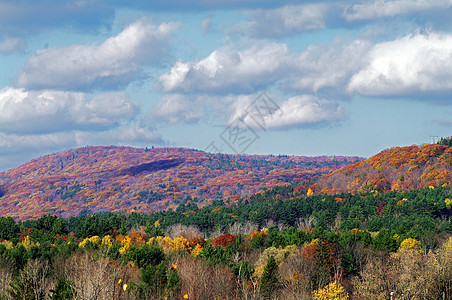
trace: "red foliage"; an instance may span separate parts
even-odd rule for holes
[[[377,207],[377,209],[379,213],[380,216],[383,216],[383,209],[387,203],[388,202],[380,202]]]
[[[299,194],[303,192],[303,187],[304,186],[300,185],[294,188],[294,195]]]
[[[344,274],[344,271],[341,266],[341,261],[342,257],[338,252],[337,246],[335,244],[328,242],[324,240],[314,240],[305,246],[301,254],[303,258],[316,263],[317,265],[325,267],[328,269],[330,277],[332,280],[341,278]]]
[[[26,163],[16,168],[0,173],[0,187],[7,192],[2,197],[2,205],[0,215],[11,216],[17,220],[35,219],[46,213],[66,217],[77,216],[83,209],[94,213],[106,211],[119,212],[123,211],[149,213],[175,206],[174,199],[198,199],[196,205],[203,206],[213,199],[233,200],[278,186],[314,179],[360,159],[356,157],[319,157],[212,154],[190,149],[171,148],[140,149],[129,147],[99,147],[73,149],[44,156]]]
[[[128,235],[130,238],[132,243],[136,246],[142,245],[142,244],[146,243],[146,235],[144,232],[138,231],[134,231],[128,234]]]
[[[230,244],[235,244],[235,240],[236,238],[235,236],[228,233],[227,233],[218,237],[212,241],[212,245],[217,247],[219,246],[223,246],[221,247],[225,248]]]
[[[55,237],[55,241],[60,239],[64,241],[67,241],[69,237],[68,235],[60,235],[58,232]]]
[[[22,242],[23,242],[28,235],[30,234],[31,230],[31,228],[29,228],[25,231],[20,233],[19,239],[21,243]]]
[[[347,200],[342,198],[337,197],[335,199],[337,204],[338,203],[340,202],[343,203]]]

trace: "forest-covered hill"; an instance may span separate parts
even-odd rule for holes
[[[29,294],[52,295],[53,299],[87,298],[100,290],[101,298],[154,299],[311,299],[388,299],[391,294],[396,299],[452,299],[452,189],[447,182],[429,180],[427,188],[418,189],[405,186],[410,191],[375,187],[364,193],[314,194],[307,189],[313,183],[285,184],[238,199],[233,206],[216,200],[200,209],[193,201],[182,201],[176,208],[147,214],[137,213],[104,213],[87,216],[83,215],[66,219],[46,214],[35,220],[17,222],[9,216],[0,218],[0,299],[15,299]],[[383,175],[406,170],[415,165],[420,170],[416,182],[421,182],[431,172],[448,171],[448,145],[424,145],[389,149],[367,160],[320,179],[318,185],[339,173],[344,178],[374,168]],[[104,168],[112,178],[125,177],[131,180],[136,176],[174,170],[187,163],[186,156],[165,156],[115,168]],[[232,162],[223,157],[185,149],[154,149],[160,151],[186,152],[213,159],[217,165],[219,160]],[[75,174],[70,162],[63,167],[67,174]],[[237,165],[251,157],[233,156]],[[98,174],[100,168],[89,170],[87,161],[86,174]],[[285,157],[275,161],[274,165],[286,164]],[[249,167],[255,175],[260,170],[255,164]],[[73,201],[81,190],[64,200]],[[103,163],[115,162],[113,155]],[[38,171],[30,169],[28,176]],[[75,161],[83,156],[81,151]],[[191,166],[198,161],[194,157]],[[38,170],[49,170],[41,166]]]
[[[452,178],[452,148],[446,145],[438,144],[425,144],[421,146],[414,145],[405,147],[396,147],[385,150],[367,159],[345,167],[323,177],[313,185],[311,187],[311,192],[319,194],[334,194],[342,192],[358,193],[376,191],[383,192],[394,191],[406,191],[431,187],[447,186],[451,186]]]
[[[238,155],[212,154],[190,149],[169,148],[141,149],[109,146],[111,147],[87,147],[65,151],[40,157],[13,169],[0,173],[0,216],[13,216],[17,220],[35,219],[45,213],[66,217],[75,216],[81,213],[116,212],[148,212],[177,207],[181,203],[189,201],[203,206],[218,200],[233,203],[241,197],[261,192],[274,187],[314,179],[346,165],[360,161],[360,157],[325,157]]]

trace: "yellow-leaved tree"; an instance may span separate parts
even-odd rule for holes
[[[22,242],[22,245],[28,250],[33,246],[35,245],[33,241],[31,239],[29,235],[28,234]]]
[[[313,292],[313,299],[316,300],[344,300],[349,299],[349,295],[345,292],[343,287],[338,283],[335,281],[322,288]]]
[[[447,209],[451,209],[452,205],[452,200],[448,198],[447,199],[446,197],[445,202]]]
[[[107,235],[103,237],[101,242],[101,246],[103,246],[109,248],[113,245],[112,237],[109,235]]]
[[[131,244],[132,246],[132,241],[130,237],[129,236],[125,236],[120,242],[122,246],[120,247],[118,251],[121,255],[125,255],[129,251]]]
[[[408,249],[412,249],[416,251],[421,252],[421,242],[416,239],[412,238],[407,238],[402,241],[400,247],[399,246],[399,251],[402,251]]]

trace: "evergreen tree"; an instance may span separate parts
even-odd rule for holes
[[[160,226],[152,225],[148,223],[145,229],[145,233],[149,235],[149,237],[165,236],[164,235],[164,233]]]
[[[263,274],[261,280],[261,292],[264,298],[266,299],[270,299],[273,295],[279,288],[280,284],[278,276],[278,266],[274,257],[270,256],[266,265],[264,269]]]

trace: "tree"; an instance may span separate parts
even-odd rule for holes
[[[322,288],[313,292],[313,299],[316,300],[345,300],[349,299],[349,295],[345,292],[343,287],[335,281]]]
[[[133,246],[129,248],[131,249],[127,252],[126,259],[128,261],[132,261],[140,268],[145,268],[149,265],[156,266],[160,264],[164,259],[165,255],[162,249],[156,245],[150,245],[146,244],[139,247]]]
[[[261,279],[261,292],[265,299],[270,299],[275,292],[280,288],[280,282],[278,274],[278,266],[274,257],[270,256],[266,265],[263,272]]]
[[[434,260],[430,260],[435,270],[433,276],[434,288],[434,292],[433,296],[437,299],[452,299],[452,238],[450,238],[436,251]]]
[[[17,239],[18,238],[20,233],[20,229],[12,217],[0,217],[0,239],[9,240]]]
[[[144,268],[141,269],[140,278],[143,284],[138,287],[143,296],[146,295],[148,299],[150,295],[155,296],[149,298],[155,298],[159,299],[164,294],[168,281],[166,267],[165,263],[163,261],[156,266],[152,265],[148,265]]]
[[[412,249],[419,252],[421,251],[421,242],[415,239],[411,238],[407,238],[402,241],[399,248],[399,251],[407,250],[408,249]]]
[[[416,247],[410,248],[401,247],[399,251],[390,255],[390,266],[389,279],[391,283],[395,284],[395,288],[394,291],[405,294],[406,299],[429,299],[430,290],[434,283],[434,270],[436,270],[428,260],[432,258],[430,254],[424,255],[420,254],[420,244]],[[433,297],[438,299],[440,297]]]
[[[52,294],[51,299],[54,300],[69,300],[74,299],[74,295],[73,292],[74,288],[72,282],[68,280],[59,279],[54,289],[55,290],[51,290]]]
[[[150,237],[164,236],[164,233],[160,226],[161,225],[153,225],[147,224],[146,228],[145,229],[145,233]]]
[[[120,270],[109,258],[102,257],[93,251],[78,251],[65,260],[63,268],[64,276],[66,279],[72,282],[73,293],[79,298],[88,300],[107,299],[111,298],[112,288],[115,284],[115,280],[117,277]]]
[[[168,281],[167,285],[168,289],[168,294],[171,296],[175,297],[175,296],[180,290],[180,277],[179,277],[176,264],[175,263],[169,272],[168,277]]]
[[[43,215],[36,221],[30,233],[30,236],[34,242],[39,242],[40,244],[47,243],[49,244],[54,242],[55,236],[58,234],[64,235],[69,233],[66,220],[62,218],[58,218],[57,216],[49,215]]]
[[[19,276],[15,278],[11,284],[10,294],[13,300],[14,299],[20,300],[25,299],[44,299],[49,289],[50,282],[48,274],[49,270],[48,261],[33,260],[28,262],[24,269]]]
[[[230,244],[234,244],[236,239],[236,237],[235,236],[228,233],[227,233],[218,237],[212,241],[212,245],[215,246],[221,246],[224,248],[225,248]]]
[[[393,233],[388,229],[381,229],[374,239],[374,245],[376,249],[385,249],[392,252],[397,250],[398,248],[397,240],[394,237]]]

